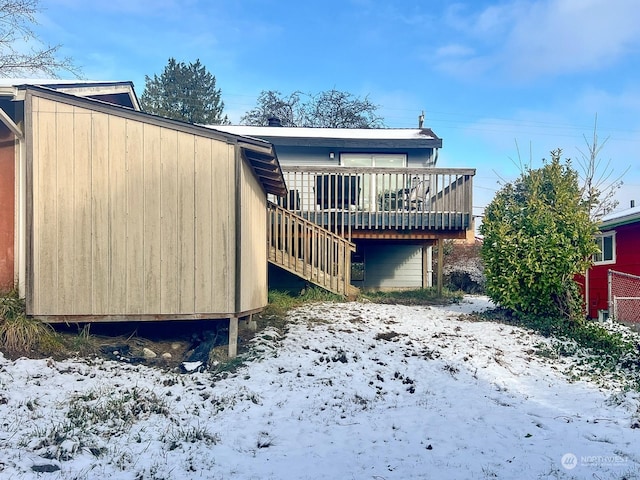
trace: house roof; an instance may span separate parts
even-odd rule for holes
[[[228,125],[211,125],[210,128],[235,134],[265,139],[277,145],[344,147],[368,147],[373,146],[415,148],[442,148],[442,140],[430,128],[386,128],[378,129],[299,127],[258,126]]]
[[[77,80],[43,79],[0,78],[0,95],[10,95],[16,97],[23,86],[40,86],[81,97],[87,97],[130,108],[136,110],[140,110],[139,102],[132,81],[99,81]]]
[[[602,217],[600,228],[602,230],[608,230],[623,225],[639,222],[640,220],[640,206],[612,213],[611,213]]]

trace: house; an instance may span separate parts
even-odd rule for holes
[[[351,129],[282,127],[274,118],[270,126],[214,126],[218,130],[265,140],[274,145],[283,170],[289,193],[282,206],[352,242],[355,248],[352,257],[351,284],[360,288],[385,290],[430,287],[433,279],[432,248],[443,239],[463,239],[473,230],[472,207],[472,182],[475,169],[452,169],[435,167],[442,141],[430,128]],[[295,284],[294,277],[281,274],[283,269],[270,267],[270,283]],[[296,276],[295,269],[284,268]]]
[[[464,238],[472,226],[472,169],[443,169],[435,166],[441,141],[429,128],[364,130],[199,126],[142,113],[130,82],[34,82],[10,81],[0,84],[0,283],[7,290],[16,284],[26,300],[27,314],[47,322],[97,322],[208,319],[229,319],[231,354],[235,354],[238,318],[249,318],[267,305],[268,266],[346,296],[354,292],[354,284],[366,288],[405,288],[431,285],[431,248],[446,238]]]
[[[640,322],[640,247],[640,207],[636,207],[632,201],[631,208],[604,216],[600,225],[600,233],[595,237],[601,252],[594,256],[593,266],[586,272],[584,285],[587,309],[587,313],[590,318],[604,318],[607,314],[623,321]]]
[[[264,140],[249,138],[142,113],[130,83],[22,83],[8,80],[0,89],[0,281],[5,290],[17,284],[26,301],[27,314],[47,322],[75,322],[213,319],[230,319],[230,355],[235,353],[238,318],[247,318],[267,305],[268,209],[267,195],[282,196],[286,193],[284,178],[272,145]]]

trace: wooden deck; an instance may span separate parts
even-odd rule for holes
[[[453,237],[459,236],[456,232],[463,232],[473,227],[472,200],[472,183],[475,169],[407,168],[398,169],[363,167],[353,168],[339,167],[282,166],[289,193],[278,203],[307,220],[350,239],[354,232],[366,230],[373,236],[377,230],[383,236],[388,229],[411,231],[415,233],[422,231],[440,231]]]

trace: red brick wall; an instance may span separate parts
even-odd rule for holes
[[[15,210],[14,206],[15,192],[15,169],[14,136],[4,124],[0,123],[0,292],[4,292],[13,288],[14,278],[14,222]]]

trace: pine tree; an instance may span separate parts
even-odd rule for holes
[[[145,76],[145,89],[140,99],[142,109],[149,113],[190,123],[208,125],[225,124],[229,123],[227,116],[223,116],[224,104],[221,98],[221,90],[216,88],[216,77],[209,72],[197,59],[195,63],[178,62],[173,58],[169,58],[168,63],[161,75]]]

